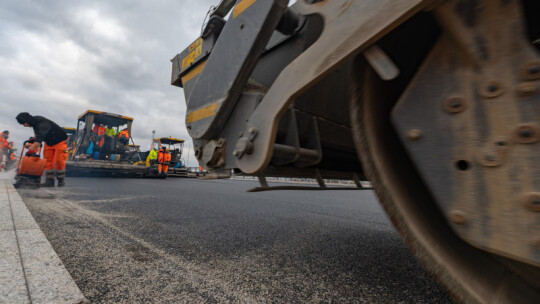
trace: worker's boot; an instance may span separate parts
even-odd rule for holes
[[[58,187],[64,187],[65,185],[65,170],[60,170],[56,172],[56,177],[58,181]]]
[[[40,187],[54,187],[55,185],[54,170],[45,170],[45,182],[41,184],[40,183]]]

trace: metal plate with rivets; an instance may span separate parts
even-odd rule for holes
[[[440,39],[394,109],[392,118],[397,132],[441,210],[460,237],[476,247],[536,265],[540,265],[540,95],[537,90],[540,68],[539,54],[525,38],[520,20],[521,8],[517,1],[484,0],[479,4],[469,0],[471,15],[459,15],[458,5],[463,5],[463,1],[449,1],[436,12],[448,33]]]

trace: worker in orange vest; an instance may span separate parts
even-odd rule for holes
[[[58,186],[61,187],[65,185],[65,173],[67,153],[67,145],[66,141],[68,137],[65,131],[54,122],[42,116],[33,116],[26,112],[18,114],[16,118],[18,122],[26,127],[32,127],[36,136],[28,147],[27,156],[35,155],[39,149],[42,142],[46,142],[43,151],[43,155],[46,160],[45,173],[45,183],[40,185],[44,187],[55,187],[55,168],[56,170],[56,177],[58,181]]]
[[[104,142],[105,132],[106,130],[104,125],[103,124],[99,124],[95,123],[93,128],[92,131],[95,134],[96,138],[96,142],[94,142],[94,146],[102,147]]]
[[[99,143],[98,145],[100,148],[104,146],[103,145],[105,140],[105,133],[106,129],[104,125],[105,124],[100,124],[97,129],[97,132]]]
[[[170,149],[168,148],[167,148],[165,153],[164,154],[164,160],[163,173],[166,175],[168,171],[169,166],[171,159]]]
[[[158,156],[158,172],[160,175],[163,171],[163,167],[165,150],[164,147],[162,147],[159,149]]]
[[[124,149],[128,150],[127,149],[129,144],[129,133],[127,129],[128,128],[125,128],[117,134],[118,138],[118,140],[123,146],[124,144]]]
[[[7,139],[9,138],[9,131],[5,130],[0,135],[0,148],[7,147],[9,143],[8,143]]]
[[[5,165],[4,169],[8,170],[15,166],[16,164],[17,158],[14,152],[15,151],[13,142],[9,142],[8,144],[7,153],[5,154],[7,158],[5,162],[6,162],[6,167]]]
[[[125,128],[120,132],[118,133],[118,137],[121,138],[127,138],[127,139],[129,138],[129,134],[127,128]]]
[[[7,153],[9,146],[9,144],[7,140],[9,137],[9,131],[5,130],[7,131],[3,131],[0,135],[0,172],[5,166],[4,160],[5,161],[7,162],[8,157]],[[4,157],[5,154],[5,159]]]

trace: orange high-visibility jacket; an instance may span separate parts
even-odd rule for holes
[[[118,137],[121,138],[126,137],[124,138],[129,138],[129,135],[127,130],[122,130],[122,131],[118,133]]]
[[[1,135],[0,136],[0,150],[1,150],[8,147],[9,145],[8,141]]]
[[[105,127],[97,125],[94,125],[93,130],[92,128],[92,132],[97,133],[99,135],[104,135],[105,133]]]

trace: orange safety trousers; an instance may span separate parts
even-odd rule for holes
[[[67,152],[67,145],[66,141],[64,141],[52,146],[44,145],[43,155],[46,160],[45,170],[52,170],[56,168],[57,171],[65,170],[66,166]]]
[[[169,164],[171,160],[171,156],[170,153],[165,153],[164,156],[164,162],[165,164],[163,166],[163,172],[166,173],[168,172]]]
[[[163,167],[162,163],[164,162],[164,156],[163,152],[160,151],[158,154],[158,172],[161,173],[163,172]]]

